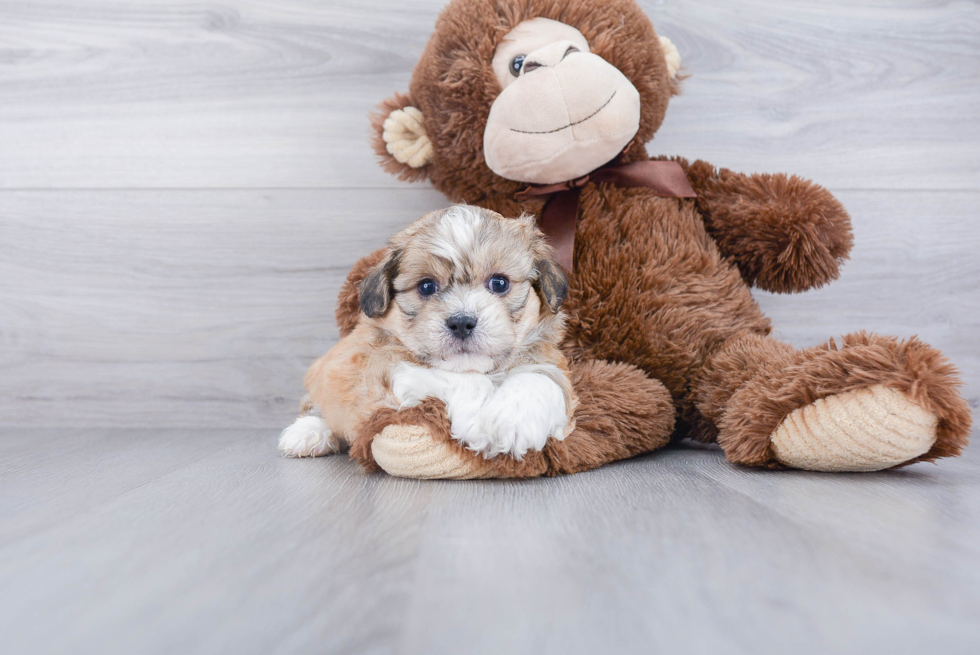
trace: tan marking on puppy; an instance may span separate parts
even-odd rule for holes
[[[508,220],[492,211],[461,205],[428,214],[391,238],[381,262],[366,276],[360,286],[361,312],[357,326],[309,369],[304,383],[310,395],[303,412],[320,414],[331,435],[349,444],[359,428],[377,409],[403,407],[427,396],[446,398],[456,393],[454,426],[485,433],[468,444],[464,435],[456,437],[488,456],[506,451],[519,458],[528,450],[541,447],[548,434],[530,440],[520,433],[498,443],[489,432],[522,431],[501,405],[513,397],[517,419],[522,411],[538,412],[531,397],[520,411],[521,388],[542,390],[537,375],[545,376],[561,390],[564,418],[551,435],[562,439],[574,429],[573,415],[577,402],[568,379],[568,364],[558,346],[563,335],[564,316],[559,309],[567,294],[567,280],[531,216]],[[492,397],[498,388],[496,416],[478,416],[480,408],[464,406],[479,400],[459,391],[468,383],[485,390]],[[403,375],[401,397],[393,391],[393,373],[408,371],[409,383]],[[291,453],[286,429],[280,442],[284,453]],[[537,412],[538,425],[551,424]],[[404,390],[416,380],[421,387]]]

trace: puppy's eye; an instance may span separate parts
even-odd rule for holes
[[[489,280],[488,286],[491,292],[501,295],[506,293],[509,289],[510,284],[508,279],[501,275],[495,275]]]
[[[525,60],[526,56],[522,54],[515,57],[510,64],[510,72],[514,77],[518,77],[521,71],[521,69]]]
[[[438,289],[437,284],[431,279],[427,278],[418,283],[417,290],[420,296],[427,297],[436,293]]]

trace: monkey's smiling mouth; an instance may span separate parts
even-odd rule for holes
[[[607,106],[608,106],[617,93],[615,90],[607,101],[589,115],[584,118],[566,125],[562,127],[545,131],[527,131],[510,128],[512,132],[527,134],[549,134],[561,131],[582,123],[589,120],[603,110]]]

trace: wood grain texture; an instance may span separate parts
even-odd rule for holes
[[[364,192],[354,190],[2,192],[7,212],[0,231],[0,425],[151,425],[175,427],[285,426],[296,410],[303,373],[337,338],[333,316],[338,288],[357,257],[381,245],[389,234],[445,202],[436,192],[421,188]],[[755,294],[776,325],[777,336],[804,347],[861,328],[904,337],[916,334],[948,353],[965,375],[967,396],[975,407],[980,397],[980,259],[980,225],[976,221],[980,192],[845,192],[839,195],[854,215],[857,245],[841,279],[823,289],[795,296]]]
[[[73,2],[3,2],[0,47],[0,188],[397,187],[398,183],[377,168],[367,142],[369,110],[392,92],[404,89],[444,0],[398,3],[389,0],[248,2],[224,0],[215,3],[93,0]],[[884,188],[975,189],[980,181],[980,5],[970,2],[785,0],[641,2],[660,31],[677,43],[690,76],[650,151],[702,158],[743,171],[791,171],[836,188]]]
[[[747,471],[727,464],[717,449],[676,449],[564,478],[489,482],[418,482],[362,473],[344,456],[299,461],[276,457],[274,434],[252,431],[103,430],[84,433],[6,429],[0,444],[0,624],[5,653],[576,653],[868,653],[971,653],[980,641],[980,465],[974,448],[962,459],[898,471],[856,475]]]
[[[358,191],[163,191],[9,192],[1,194],[9,211],[0,225],[0,329],[5,346],[0,353],[0,424],[60,423],[70,419],[74,425],[130,425],[229,426],[276,425],[295,412],[306,367],[336,340],[334,317],[337,291],[351,266],[362,255],[382,245],[388,236],[444,201],[433,190],[421,189],[366,195]]]

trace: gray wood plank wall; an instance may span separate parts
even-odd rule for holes
[[[335,341],[334,296],[350,264],[408,222],[446,201],[425,185],[401,184],[378,169],[367,143],[369,110],[391,92],[404,89],[443,0],[315,2],[49,2],[0,2],[0,426],[282,426],[294,412],[305,367]],[[650,152],[678,154],[745,171],[788,171],[812,178],[836,192],[853,214],[857,244],[839,282],[800,296],[757,295],[782,337],[802,346],[860,328],[904,336],[918,334],[946,352],[961,369],[974,408],[980,395],[980,6],[973,2],[873,1],[706,2],[643,2],[658,30],[679,45],[688,78]]]

